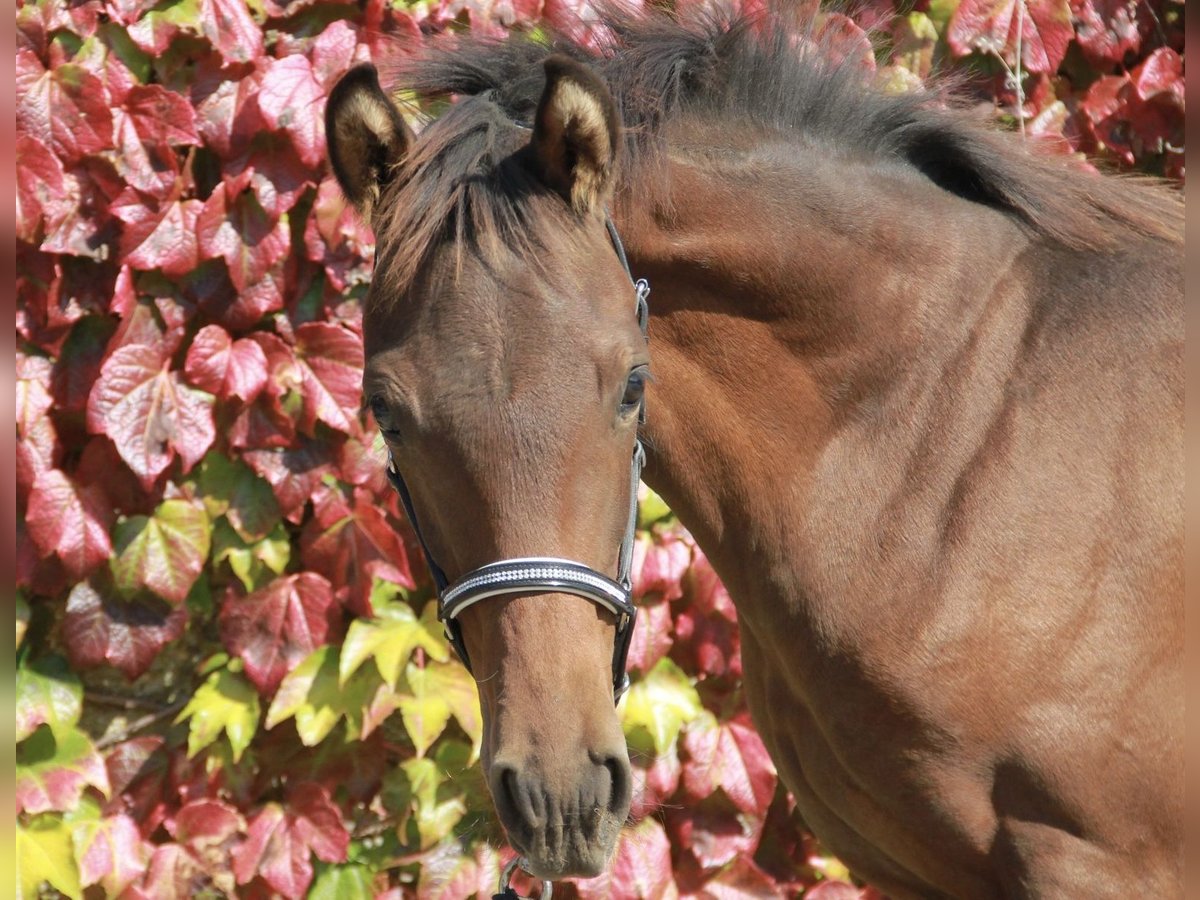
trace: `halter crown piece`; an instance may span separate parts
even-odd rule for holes
[[[552,557],[513,558],[490,563],[466,573],[452,583],[435,561],[421,532],[409,492],[389,450],[387,469],[388,479],[398,493],[420,545],[439,594],[438,615],[444,626],[447,639],[469,672],[471,667],[457,618],[463,610],[480,601],[507,594],[548,592],[572,594],[592,601],[613,613],[616,618],[616,633],[612,666],[614,701],[619,700],[629,685],[626,663],[637,612],[632,600],[631,570],[637,513],[638,489],[641,471],[645,458],[642,443],[638,437],[631,458],[627,527],[617,556],[617,580],[580,562]],[[633,280],[622,243],[610,217],[606,217],[606,227],[618,257],[635,290],[635,312],[643,337],[648,340],[648,306],[649,284],[645,279]],[[645,422],[644,399],[639,410],[639,426]]]

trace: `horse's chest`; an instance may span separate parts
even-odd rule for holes
[[[886,673],[864,671],[860,660],[834,655],[824,656],[817,648],[786,638],[786,629],[770,631],[770,638],[760,639],[752,626],[743,623],[743,653],[746,686],[752,714],[784,782],[791,791],[806,825],[857,872],[896,897],[990,897],[993,890],[986,875],[986,855],[995,824],[988,797],[984,762],[961,750],[940,725],[907,705],[901,695],[889,688]]]

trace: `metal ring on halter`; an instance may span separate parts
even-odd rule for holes
[[[511,878],[518,867],[527,872],[524,859],[517,855],[505,866],[500,877],[498,895],[504,895],[510,891],[515,895],[515,891],[510,886]],[[552,883],[546,880],[542,880],[539,900],[549,900],[552,896]]]

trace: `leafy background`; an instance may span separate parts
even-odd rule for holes
[[[583,0],[26,0],[17,5],[17,807],[18,896],[375,898],[489,896],[507,856],[476,763],[481,724],[472,681],[451,657],[433,615],[431,585],[382,469],[382,447],[360,406],[361,300],[370,271],[372,238],[346,208],[323,160],[322,103],[337,77],[354,61],[383,57],[394,34],[420,41],[445,30],[551,26],[588,31]],[[657,497],[644,495],[635,587],[643,612],[630,661],[635,685],[621,707],[636,766],[635,816],[607,876],[556,890],[565,897],[872,897],[801,828],[745,711],[735,609],[702,553]],[[954,73],[966,93],[1031,142],[1182,181],[1184,4],[1158,0],[869,0],[853,15],[817,11],[817,18],[886,90],[917,90],[934,68]]]

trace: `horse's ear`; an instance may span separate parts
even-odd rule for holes
[[[604,82],[588,67],[568,57],[555,54],[545,60],[546,85],[538,106],[531,144],[542,178],[579,212],[587,212],[604,202],[611,189],[620,134],[619,118],[613,98]]]
[[[328,153],[334,173],[346,197],[358,210],[364,221],[369,223],[374,205],[412,143],[412,136],[397,107],[381,88],[375,67],[367,62],[353,68],[341,78],[331,93],[326,108],[326,136]]]

